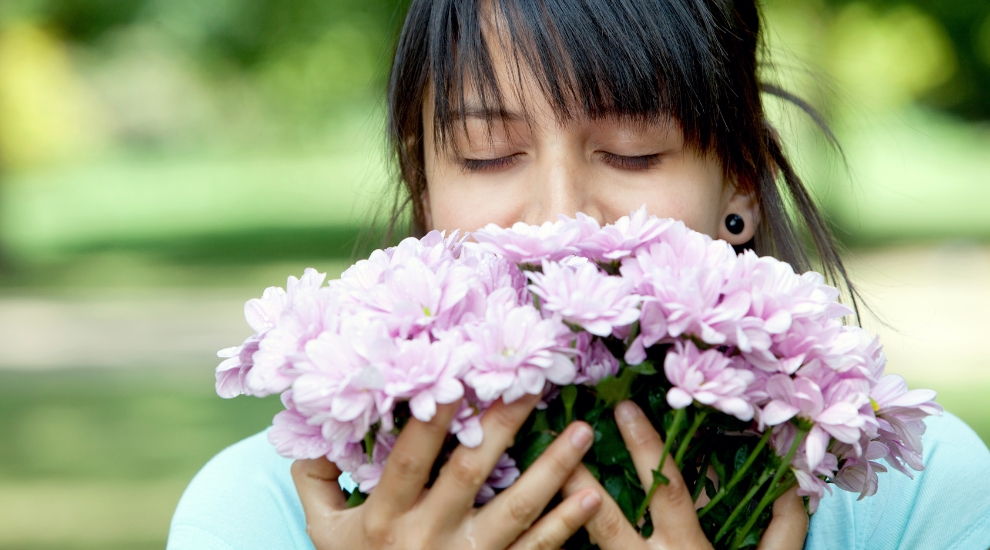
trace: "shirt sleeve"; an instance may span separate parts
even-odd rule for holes
[[[227,448],[211,460],[194,478],[182,496],[172,520],[167,546],[167,550],[256,550],[285,549],[314,550],[306,531],[305,517],[290,474],[291,460],[279,456],[267,439],[267,433],[263,432]]]
[[[969,550],[985,550],[990,548],[990,452],[980,438],[962,421],[948,412],[941,417],[929,418],[926,423],[928,427],[923,437],[925,470],[915,474],[914,480],[894,470],[879,474],[879,488],[876,495],[857,500],[858,495],[833,487],[834,494],[823,499],[818,512],[812,517],[805,550],[823,550],[836,548],[865,549],[931,548]]]

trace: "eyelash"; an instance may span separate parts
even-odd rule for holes
[[[606,163],[618,169],[633,171],[643,171],[651,169],[661,162],[662,158],[661,154],[656,154],[637,156],[624,156],[611,153],[603,152]],[[489,172],[509,167],[517,161],[519,154],[491,159],[462,159],[462,165],[465,171],[472,172]]]
[[[623,170],[636,171],[643,171],[651,169],[661,162],[662,158],[662,154],[656,154],[637,156],[622,156],[607,152],[603,152],[606,163]]]
[[[471,172],[484,172],[495,171],[500,169],[509,167],[516,162],[518,155],[511,155],[492,159],[462,159],[462,163],[464,170]]]

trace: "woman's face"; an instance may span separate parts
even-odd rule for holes
[[[433,98],[427,96],[423,114],[425,170],[428,190],[424,202],[428,229],[471,231],[492,222],[504,227],[520,221],[533,224],[556,220],[559,213],[571,217],[580,211],[607,224],[645,204],[650,214],[682,220],[692,229],[735,244],[745,243],[753,236],[757,211],[750,197],[736,191],[735,186],[724,178],[720,161],[686,146],[678,123],[645,123],[639,120],[573,118],[563,122],[558,121],[531,74],[523,73],[518,82],[510,82],[511,71],[505,56],[493,55],[502,90],[518,90],[504,95],[505,113],[490,128],[471,89],[465,91],[466,128],[456,123],[452,137],[457,147],[438,148],[433,139]],[[732,212],[743,217],[745,229],[739,236],[728,233],[723,220]]]

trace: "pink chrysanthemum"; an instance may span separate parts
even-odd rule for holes
[[[597,338],[592,339],[589,333],[583,332],[577,335],[577,343],[576,348],[579,352],[574,358],[577,374],[573,382],[575,384],[585,384],[593,387],[604,378],[617,375],[620,367],[619,362],[608,348]]]
[[[465,383],[472,387],[482,401],[491,401],[501,397],[507,404],[527,394],[537,395],[543,391],[546,381],[561,385],[571,384],[576,374],[574,365],[568,357],[555,351],[559,331],[568,329],[558,320],[546,319],[531,305],[518,305],[513,289],[501,289],[490,295],[486,319],[482,324],[463,326],[467,339],[475,346],[470,367],[464,376]]]
[[[862,409],[869,402],[867,382],[860,380],[843,380],[828,388],[825,394],[815,382],[805,378],[793,379],[785,375],[775,375],[767,382],[767,392],[772,400],[762,409],[761,419],[766,425],[775,426],[797,416],[813,424],[803,444],[809,469],[815,469],[825,457],[826,450],[832,437],[838,440],[858,447],[862,435],[871,429],[875,431],[876,420]]]
[[[709,237],[686,229],[683,224],[675,223],[664,233],[661,241],[638,251],[635,256],[625,259],[620,269],[622,276],[636,284],[635,290],[647,301],[655,300],[665,317],[666,329],[670,336],[693,335],[710,345],[726,344],[727,334],[718,330],[718,325],[742,319],[750,305],[745,295],[734,295],[728,300],[723,300],[723,289],[728,269],[735,257],[730,246],[721,241],[712,241]]]
[[[383,472],[383,469],[388,456],[398,437],[390,433],[377,433],[375,436],[375,441],[373,449],[371,453],[371,461],[367,463],[362,464],[353,471],[351,475],[353,481],[358,484],[358,489],[365,494],[370,493],[377,485]]]
[[[914,477],[907,467],[919,471],[924,469],[922,436],[926,430],[924,419],[929,416],[940,416],[944,409],[934,401],[936,393],[931,389],[908,390],[906,383],[900,375],[892,374],[883,377],[870,393],[870,401],[879,423],[878,440],[888,448],[887,462],[894,468],[910,477]]]
[[[614,327],[630,325],[639,318],[639,296],[632,294],[632,284],[619,277],[611,277],[602,272],[592,263],[588,262],[573,268],[563,267],[556,263],[544,261],[542,265],[543,272],[527,272],[527,276],[534,282],[530,286],[531,291],[541,299],[540,308],[560,315],[565,322],[578,326],[592,334],[603,337],[611,335]]]
[[[308,276],[297,282],[290,279],[287,303],[277,326],[265,334],[259,341],[258,350],[252,356],[253,366],[244,379],[247,387],[252,395],[262,397],[283,391],[291,385],[295,377],[292,358],[302,352],[307,342],[315,338],[325,330],[332,330],[338,321],[337,294],[329,287],[320,287],[325,274],[319,274],[307,269]]]
[[[861,454],[857,454],[855,447],[841,443],[834,446],[833,451],[842,462],[842,466],[831,478],[834,483],[843,490],[860,494],[859,499],[876,494],[879,486],[878,472],[886,472],[887,468],[877,461],[888,456],[888,448],[879,441],[867,441],[859,445],[865,450]]]
[[[412,416],[424,422],[429,422],[436,413],[437,404],[448,404],[459,400],[464,394],[464,387],[459,379],[468,363],[469,348],[452,339],[441,340],[431,343],[428,337],[424,335],[412,340],[397,342],[395,352],[391,361],[383,366],[385,379],[384,392],[389,398],[397,400],[408,400]]]
[[[608,262],[622,259],[632,254],[639,248],[647,247],[658,240],[666,229],[673,224],[673,220],[649,216],[644,205],[637,210],[620,218],[613,223],[600,228],[597,221],[581,213],[576,214],[576,220],[587,228],[584,232],[587,235],[576,244],[580,254],[591,259]]]
[[[689,406],[694,401],[710,406],[745,421],[752,420],[754,413],[754,406],[746,400],[747,387],[755,380],[753,374],[744,368],[735,368],[738,364],[715,349],[700,351],[692,341],[683,342],[679,341],[667,354],[664,364],[664,373],[673,386],[667,393],[667,400],[671,407],[679,409]]]
[[[572,220],[563,216],[556,222],[546,222],[539,226],[518,222],[506,230],[494,224],[490,224],[471,234],[482,248],[492,253],[497,254],[517,264],[538,264],[543,260],[555,261],[577,253],[576,243],[582,235],[582,228]]]
[[[475,499],[476,504],[483,504],[495,497],[495,489],[503,489],[509,487],[521,474],[514,460],[507,454],[503,453],[499,460],[486,481],[482,486]]]
[[[253,364],[253,354],[257,351],[260,339],[270,330],[276,327],[288,299],[284,289],[277,287],[268,287],[260,299],[251,299],[245,305],[244,312],[248,325],[256,332],[240,346],[220,350],[217,355],[225,359],[216,369],[216,391],[221,397],[230,398],[245,393],[245,379]]]

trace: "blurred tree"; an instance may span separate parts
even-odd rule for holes
[[[952,77],[923,96],[922,101],[933,107],[944,110],[969,120],[990,120],[990,0],[829,0],[833,7],[842,7],[856,3],[865,4],[881,10],[892,10],[905,5],[913,6],[925,12],[943,26],[953,46],[957,65]]]
[[[65,36],[75,41],[88,42],[98,39],[107,31],[120,26],[131,24],[142,12],[150,0],[55,0],[48,2],[44,10],[48,24],[57,29]]]
[[[250,71],[310,47],[338,49],[345,58],[355,58],[347,49],[354,42],[348,37],[332,45],[326,36],[333,29],[350,28],[368,34],[366,42],[378,44],[370,50],[377,56],[372,61],[379,74],[373,85],[380,87],[384,82],[382,69],[388,56],[384,38],[396,34],[409,0],[212,0],[208,2],[197,0],[0,0],[0,10],[33,14],[69,40],[91,44],[112,30],[137,23],[159,26],[178,35],[201,61]],[[990,0],[825,0],[833,10],[858,2],[884,11],[907,5],[915,6],[931,16],[944,28],[951,41],[958,64],[951,79],[927,93],[922,100],[932,106],[971,120],[990,120]],[[296,53],[293,63],[305,64]]]

